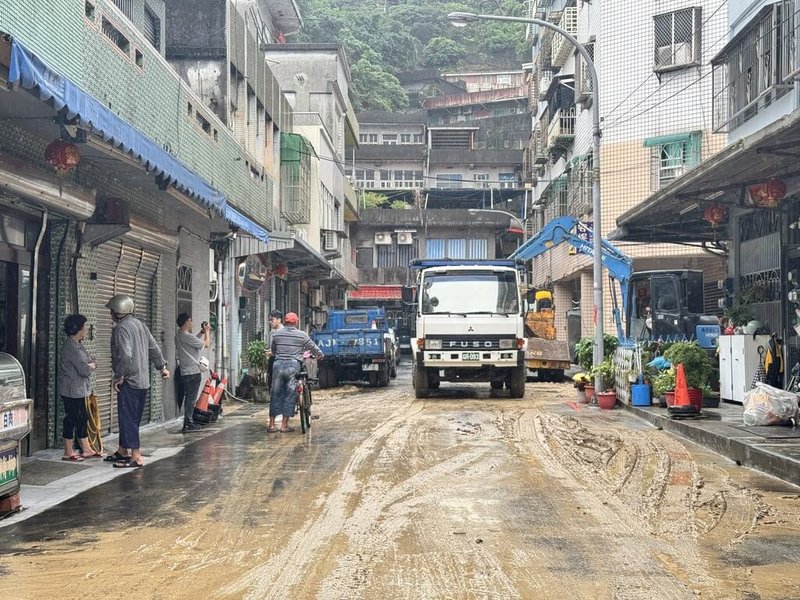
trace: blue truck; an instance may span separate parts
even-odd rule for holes
[[[375,307],[360,309],[336,310],[328,312],[328,319],[323,330],[312,332],[311,337],[324,353],[325,357],[318,362],[318,376],[320,388],[334,387],[344,381],[365,381],[372,387],[382,387],[388,385],[390,377],[394,369],[394,355],[389,336],[384,308]]]

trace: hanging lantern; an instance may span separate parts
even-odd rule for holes
[[[77,146],[70,142],[60,139],[56,139],[49,144],[45,150],[45,160],[56,169],[56,174],[60,177],[64,177],[72,170],[79,165],[81,157]]]
[[[781,200],[785,197],[787,190],[787,186],[782,180],[776,179],[770,179],[763,183],[752,186],[748,189],[751,203],[756,206],[763,208],[776,208]]]
[[[288,266],[285,264],[277,264],[274,270],[274,274],[277,276],[282,277],[286,277],[288,273]]]
[[[728,211],[726,207],[716,203],[712,203],[705,208],[704,215],[704,220],[710,223],[713,228],[725,222],[728,216]]]

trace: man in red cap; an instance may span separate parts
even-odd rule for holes
[[[296,313],[290,312],[284,315],[284,327],[273,332],[270,350],[275,359],[273,367],[273,375],[270,396],[269,426],[268,431],[285,433],[295,430],[288,425],[290,416],[294,415],[297,391],[295,383],[295,378],[301,367],[304,352],[308,351],[314,354],[318,359],[323,357],[323,353],[307,334],[301,330],[297,329],[299,319]],[[280,430],[275,427],[275,419],[278,414],[282,415],[282,424]]]

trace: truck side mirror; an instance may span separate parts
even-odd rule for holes
[[[401,293],[402,302],[406,304],[415,304],[416,286],[403,286]]]

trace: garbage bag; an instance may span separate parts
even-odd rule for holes
[[[656,357],[647,364],[660,370],[669,369],[672,365],[670,361],[663,356]]]
[[[798,415],[798,398],[796,394],[776,388],[764,383],[758,382],[753,389],[746,393],[743,404],[743,421],[746,426],[778,425],[796,419]]]

